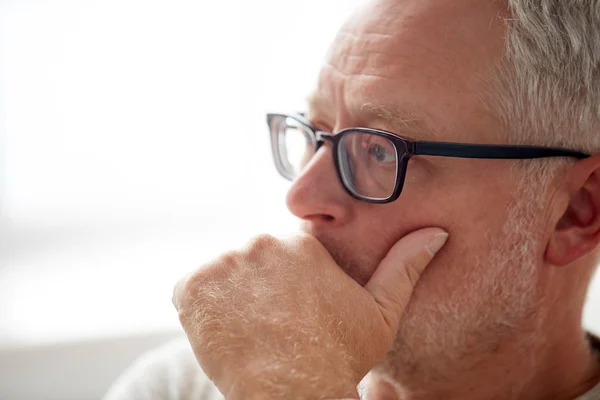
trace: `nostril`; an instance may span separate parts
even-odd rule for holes
[[[321,214],[307,214],[300,217],[303,220],[321,224],[323,223],[330,224],[338,221],[338,219],[332,215],[323,213],[323,214],[319,213]]]

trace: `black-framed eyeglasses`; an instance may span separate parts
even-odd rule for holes
[[[367,128],[349,128],[333,134],[317,130],[303,115],[267,114],[267,121],[270,131],[272,149],[277,169],[283,177],[293,180],[307,164],[319,148],[328,140],[333,146],[333,157],[338,176],[345,190],[354,198],[373,203],[387,203],[396,200],[402,191],[409,159],[415,155],[443,156],[448,157],[491,159],[529,159],[547,157],[573,157],[579,160],[590,156],[581,152],[558,148],[530,146],[473,144],[444,142],[418,141],[402,137],[386,131]]]

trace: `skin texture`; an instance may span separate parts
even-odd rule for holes
[[[262,392],[280,398],[318,398],[348,396],[349,388],[372,369],[367,383],[370,399],[573,399],[600,380],[600,365],[588,347],[580,324],[586,289],[597,260],[595,251],[600,238],[600,155],[579,162],[558,160],[552,178],[542,183],[526,180],[527,164],[501,160],[467,160],[418,156],[410,161],[403,193],[397,201],[382,206],[353,200],[341,187],[332,162],[331,146],[322,146],[293,184],[286,200],[290,211],[302,220],[301,230],[308,234],[290,242],[270,239],[268,247],[251,244],[245,252],[222,257],[180,283],[174,300],[199,362],[232,398]],[[486,96],[493,96],[485,76],[501,62],[504,49],[504,3],[496,1],[466,0],[379,0],[369,3],[343,26],[328,53],[307,116],[320,130],[335,132],[354,125],[382,129],[415,139],[483,143],[507,142],[494,111],[484,105]],[[397,324],[381,324],[375,311],[345,292],[360,293],[360,299],[378,299],[369,288],[387,253],[394,255],[390,265],[406,266],[425,244],[401,254],[389,252],[411,233],[427,227],[438,227],[449,233],[450,240],[428,266],[407,281],[386,275],[386,293],[394,293]],[[260,336],[267,328],[247,315],[275,316],[281,311],[288,329],[269,331],[273,352],[246,340],[243,332],[237,336],[218,334],[225,329],[251,329]],[[288,295],[274,296],[251,311],[230,311],[236,295],[242,305],[253,297],[247,286],[263,291],[265,287]],[[328,330],[318,323],[304,330],[295,325],[311,319],[323,322],[331,317],[346,328]],[[318,337],[326,347],[293,349],[289,341],[302,343],[309,337]],[[232,277],[233,271],[252,271],[258,265],[270,265],[265,274],[242,273],[244,285]],[[326,290],[337,294],[326,301],[336,307],[310,307]],[[289,296],[292,282],[302,282],[302,296]],[[290,250],[308,239],[311,244],[305,253]],[[294,380],[292,370],[315,379]],[[280,371],[265,371],[265,365],[281,365]],[[294,265],[281,277],[281,265]],[[264,380],[251,372],[257,364]],[[207,309],[213,309],[209,319],[200,316]],[[231,358],[217,356],[230,350]],[[341,345],[342,351],[324,351]],[[310,240],[316,238],[327,252]],[[339,269],[344,275],[329,275]],[[211,321],[222,321],[211,328]]]
[[[401,240],[392,248],[364,288],[342,271],[319,241],[307,234],[281,240],[266,235],[256,238],[244,249],[229,253],[206,265],[177,286],[174,295],[174,304],[202,369],[228,399],[303,398],[355,398],[357,384],[392,345],[402,315],[419,276],[435,254],[447,240],[448,234],[436,227],[414,232]],[[369,330],[355,328],[369,325]]]

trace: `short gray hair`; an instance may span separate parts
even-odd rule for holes
[[[494,102],[507,133],[513,142],[559,146],[591,152],[600,151],[600,0],[508,0],[508,13],[505,19],[507,26],[505,70],[496,74],[496,94],[501,93]]]

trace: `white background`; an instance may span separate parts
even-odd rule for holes
[[[0,8],[1,48],[0,90],[2,139],[0,284],[0,343],[61,340],[174,326],[170,298],[172,286],[182,274],[204,260],[263,231],[274,233],[295,230],[295,223],[285,208],[284,197],[288,183],[278,176],[272,164],[264,112],[300,110],[315,81],[321,59],[342,18],[350,11],[349,3],[307,1],[298,9],[274,0],[246,4],[239,1],[205,2],[201,1],[81,0],[42,1],[21,0],[4,2]]]
[[[173,284],[188,270],[226,249],[241,244],[256,232],[283,233],[295,230],[295,222],[285,208],[284,198],[288,183],[277,175],[272,164],[264,115],[265,111],[294,111],[302,109],[306,95],[314,85],[320,62],[337,28],[359,0],[248,1],[160,0],[0,0],[0,346],[20,367],[0,362],[0,399],[35,398],[30,376],[37,371],[41,396],[47,398],[95,398],[103,388],[80,385],[78,395],[47,377],[64,375],[65,353],[54,353],[55,349],[70,348],[67,359],[84,366],[69,373],[84,376],[89,358],[100,357],[110,366],[110,347],[94,352],[98,343],[121,343],[123,351],[142,351],[143,345],[124,345],[120,338],[139,338],[151,346],[180,329],[170,299]],[[594,290],[586,315],[586,324],[600,332],[599,289]],[[38,352],[48,364],[36,369],[24,359],[39,366]],[[102,377],[108,382],[119,371],[108,371]]]

